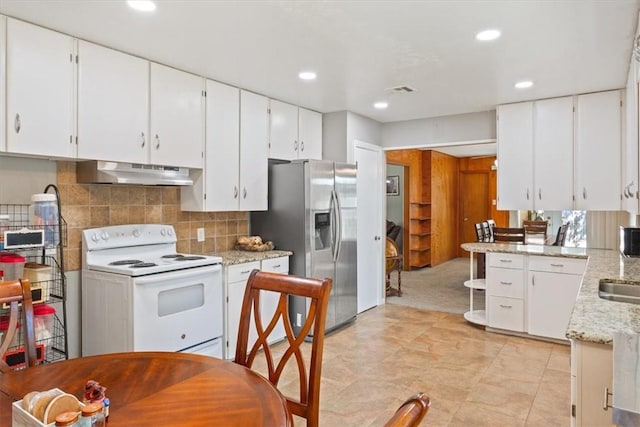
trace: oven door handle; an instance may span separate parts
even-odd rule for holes
[[[135,277],[135,285],[141,285],[169,280],[191,278],[199,274],[221,272],[222,267],[219,263],[215,265],[210,265],[163,273],[161,275],[155,274],[139,277]]]

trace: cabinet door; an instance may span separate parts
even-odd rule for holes
[[[620,210],[621,166],[620,152],[621,148],[621,94],[618,90],[577,96],[577,136],[575,157],[576,185],[576,209],[587,210]]]
[[[194,185],[182,187],[181,192],[181,204],[183,210],[196,211],[234,211],[238,209],[239,191],[239,158],[240,154],[239,137],[239,89],[207,79],[206,84],[206,131],[204,167],[202,171],[191,171],[194,178]]]
[[[299,145],[298,136],[298,107],[293,105],[274,100],[270,100],[270,126],[269,141],[270,147],[268,157],[272,158],[286,160],[295,160],[298,156]]]
[[[6,132],[4,131],[6,128],[6,116],[5,112],[6,102],[6,78],[0,78],[0,129],[3,129],[0,132],[0,152],[6,151],[6,142],[5,138]],[[7,18],[0,15],[0,35],[3,35],[0,38],[0,70],[6,70],[6,26]]]
[[[203,164],[204,119],[203,94],[204,83],[201,77],[151,62],[150,83],[150,134],[151,140],[150,163],[159,165],[202,168]]]
[[[613,426],[611,408],[604,409],[604,400],[605,390],[615,393],[612,387],[613,379],[613,356],[612,345],[608,345],[582,341],[572,341],[571,355],[576,374],[575,383],[575,395],[576,415],[575,426]],[[611,395],[607,400],[611,404]]]
[[[241,211],[258,210],[267,210],[268,202],[267,194],[268,190],[268,142],[268,101],[266,97],[245,91],[241,91],[240,112],[240,200],[239,207]]]
[[[267,291],[261,291],[261,318],[263,323],[263,327],[267,328],[269,322],[272,318],[279,302],[280,294],[275,292]],[[261,261],[261,270],[264,271],[285,274],[289,273],[289,257],[280,257]],[[270,344],[284,339],[285,335],[285,330],[284,325],[281,320],[276,326],[269,336],[268,341]]]
[[[7,56],[6,60],[7,94],[7,151],[14,153],[75,158],[76,148],[74,139],[75,131],[74,106],[74,41],[71,37],[36,26],[8,18],[7,23]]]
[[[534,194],[534,209],[555,210],[571,209],[573,205],[573,97],[565,97],[538,101],[534,105],[534,181],[535,185]]]
[[[528,314],[528,334],[557,339],[566,339],[565,334],[582,280],[582,275],[561,274],[536,271],[529,271],[527,300]]]
[[[322,115],[323,114],[301,108],[299,108],[299,143],[298,158],[303,159],[311,159],[322,160]]]
[[[636,81],[636,75],[638,68],[638,62],[631,61],[626,88],[625,115],[625,136],[623,139],[623,148],[622,152],[623,168],[622,190],[623,198],[623,209],[633,214],[638,214],[638,200],[637,196],[639,188],[638,149],[639,140],[638,135],[638,85]]]
[[[225,326],[226,340],[226,350],[225,357],[228,359],[234,359],[235,355],[240,317],[243,299],[247,281],[252,270],[260,268],[260,262],[250,262],[227,267],[226,282],[225,290],[226,294]],[[250,328],[249,348],[253,343],[257,336],[255,329]]]
[[[498,106],[497,117],[498,202],[498,210],[528,210],[533,208],[533,102],[504,105]]]
[[[147,163],[149,150],[148,123],[149,63],[145,60],[110,49],[80,40],[78,44],[79,63],[78,68],[78,157],[86,159]]]

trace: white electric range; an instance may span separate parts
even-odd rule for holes
[[[137,224],[104,227],[84,230],[82,234],[83,255],[82,268],[82,356],[127,351],[184,351],[222,357],[223,311],[223,300],[221,267],[222,259],[217,257],[176,253],[176,232],[171,225]]]

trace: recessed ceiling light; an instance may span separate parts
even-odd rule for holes
[[[299,78],[303,80],[315,80],[317,77],[316,73],[312,71],[305,71],[299,73]]]
[[[374,103],[374,108],[379,109],[386,109],[388,107],[388,103],[386,102],[378,102]]]
[[[488,29],[490,30],[485,30],[480,32],[476,34],[476,39],[480,41],[489,41],[494,40],[500,37],[501,33],[499,30],[493,29]]]
[[[128,0],[127,3],[131,8],[141,11],[148,12],[154,11],[156,8],[156,6],[154,2],[149,0]]]
[[[515,88],[522,89],[529,88],[533,86],[533,82],[531,81],[521,81],[514,84]]]

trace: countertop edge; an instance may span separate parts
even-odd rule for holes
[[[282,257],[293,255],[293,252],[286,250],[273,250],[261,252],[244,251],[235,250],[231,251],[217,252],[206,254],[208,255],[222,257],[222,266],[234,265]]]

